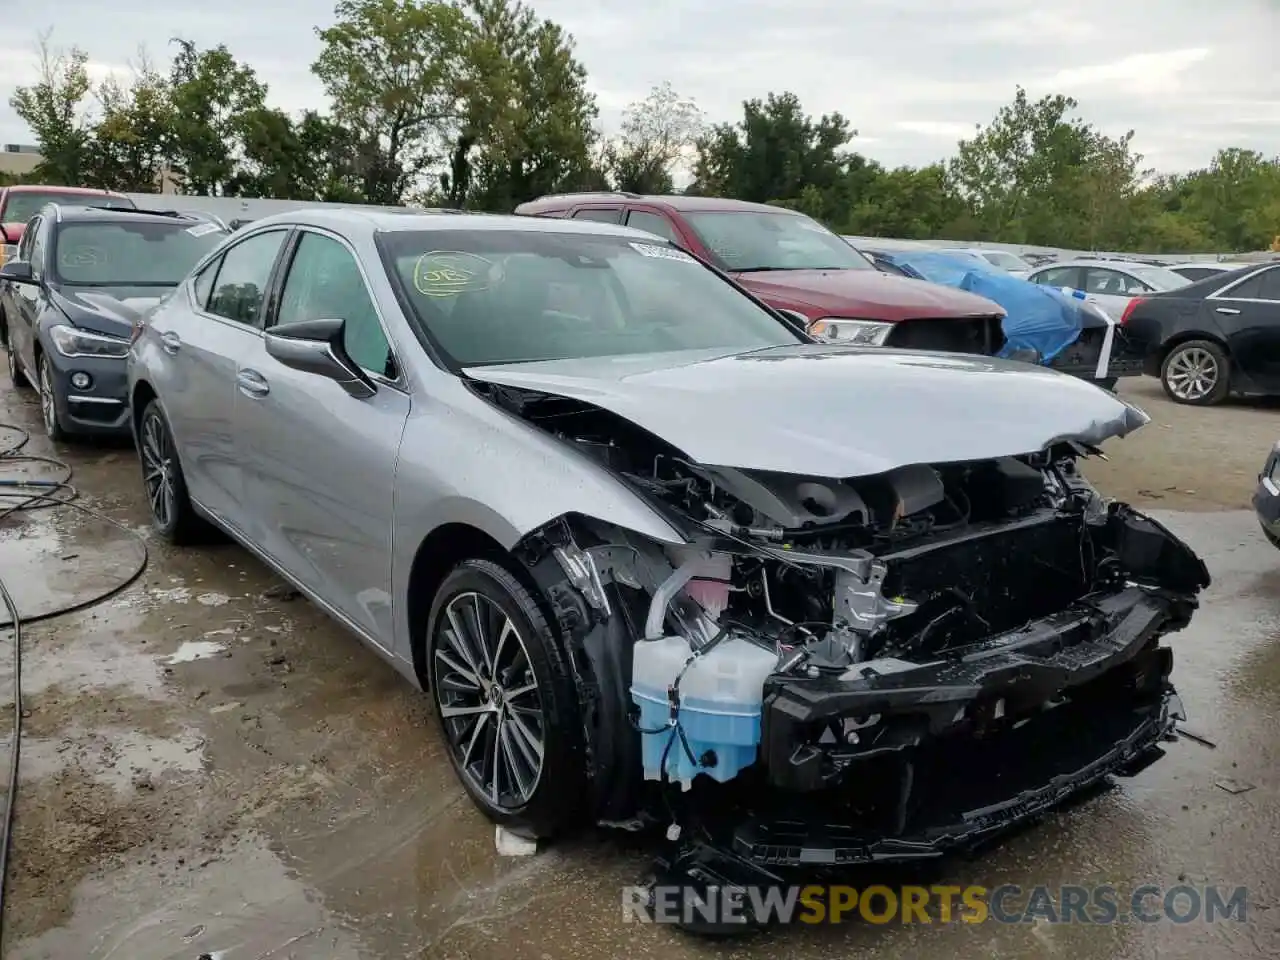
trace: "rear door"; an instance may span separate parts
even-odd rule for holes
[[[286,257],[289,265],[267,321],[268,327],[305,320],[344,319],[346,350],[378,386],[374,396],[355,399],[329,378],[288,368],[269,355],[261,338],[255,341],[240,363],[235,401],[235,433],[246,464],[246,499],[251,518],[250,536],[277,562],[374,642],[389,648],[392,632],[390,578],[393,529],[392,488],[401,438],[411,404],[385,324],[355,252],[340,236],[309,228],[300,230]]]
[[[1280,267],[1272,267],[1249,276],[1206,298],[1205,306],[1209,313],[1208,320],[1215,323],[1224,334],[1233,362],[1258,388],[1271,392],[1280,391]]]
[[[291,230],[283,227],[252,233],[230,247],[187,282],[184,288],[153,316],[144,333],[159,351],[157,362],[149,365],[176,443],[191,497],[243,534],[247,527],[242,466],[233,424],[237,372],[243,358],[261,341],[266,301],[278,259]]]

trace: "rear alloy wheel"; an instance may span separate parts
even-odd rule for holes
[[[157,401],[152,400],[144,410],[139,425],[139,451],[145,491],[154,529],[165,540],[177,546],[200,540],[207,528],[191,504],[170,429]]]
[[[39,360],[39,390],[42,418],[46,434],[52,441],[65,441],[69,435],[62,425],[59,417],[53,368],[47,356],[42,355]]]
[[[1193,340],[1177,345],[1165,358],[1161,370],[1161,381],[1167,395],[1174,401],[1182,404],[1207,406],[1219,403],[1228,395],[1230,387],[1230,361],[1221,347],[1216,343],[1206,340]]]
[[[5,346],[8,375],[11,383],[15,389],[29,389],[31,385],[19,365],[15,346],[9,336],[6,327],[5,334]]]
[[[536,837],[549,837],[573,822],[583,791],[579,725],[572,677],[557,640],[530,593],[509,570],[488,560],[465,560],[445,579],[433,603],[426,649],[431,693],[454,770],[473,801],[493,821]]]

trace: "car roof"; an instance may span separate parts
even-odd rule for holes
[[[73,187],[57,185],[31,184],[16,184],[0,188],[12,192],[27,193],[31,192],[38,193],[57,193],[86,196],[107,196],[121,198],[126,197],[122,193],[94,188]]]
[[[496,230],[624,237],[655,242],[652,234],[634,228],[594,221],[438,210],[419,210],[399,208],[304,208],[272,215],[253,221],[253,229],[274,225],[292,225],[311,226],[339,231],[348,230],[385,233],[466,230]]]
[[[109,208],[57,203],[49,203],[44,209],[51,207],[55,208],[57,222],[65,223],[117,221],[134,222],[189,222],[195,224],[210,222],[191,214],[161,211],[140,210],[133,208]]]
[[[1068,260],[1058,261],[1044,264],[1036,268],[1036,273],[1045,270],[1066,267],[1093,267],[1105,269],[1117,269],[1121,270],[1161,265],[1141,261],[1125,260],[1113,260],[1082,258],[1076,258]]]
[[[518,206],[517,211],[528,211],[562,209],[585,203],[607,203],[618,204],[631,203],[664,206],[679,212],[709,212],[713,211],[732,212],[745,212],[752,211],[787,215],[800,215],[795,211],[777,206],[726,198],[679,195],[645,195],[633,193],[609,192],[586,192],[546,195]]]

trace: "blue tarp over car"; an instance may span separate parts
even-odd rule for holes
[[[1054,288],[1038,285],[990,266],[976,258],[932,251],[875,250],[876,257],[919,279],[964,290],[989,299],[1004,308],[1007,314],[1002,327],[1007,341],[1000,355],[1030,348],[1036,350],[1042,363],[1046,364],[1078,339],[1083,328],[1099,325],[1101,321],[1085,303]]]

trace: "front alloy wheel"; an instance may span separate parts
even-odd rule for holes
[[[452,765],[474,803],[492,820],[538,837],[551,836],[573,821],[583,796],[582,741],[573,677],[558,641],[528,589],[504,566],[489,560],[473,559],[461,562],[445,580],[434,598],[426,649],[427,678]]]
[[[532,797],[542,775],[546,724],[525,641],[516,625],[493,599],[476,591],[456,594],[444,608],[434,653],[435,681],[440,711],[451,749],[464,776],[498,808],[507,811],[523,808]]]
[[[51,363],[47,356],[41,356],[39,362],[39,390],[42,418],[46,434],[51,440],[60,441],[67,439],[67,433],[60,422],[55,389],[55,379]]]
[[[138,425],[138,445],[145,492],[154,529],[162,538],[176,545],[198,542],[207,534],[209,528],[191,505],[173,437],[158,401],[152,400],[144,410]]]

